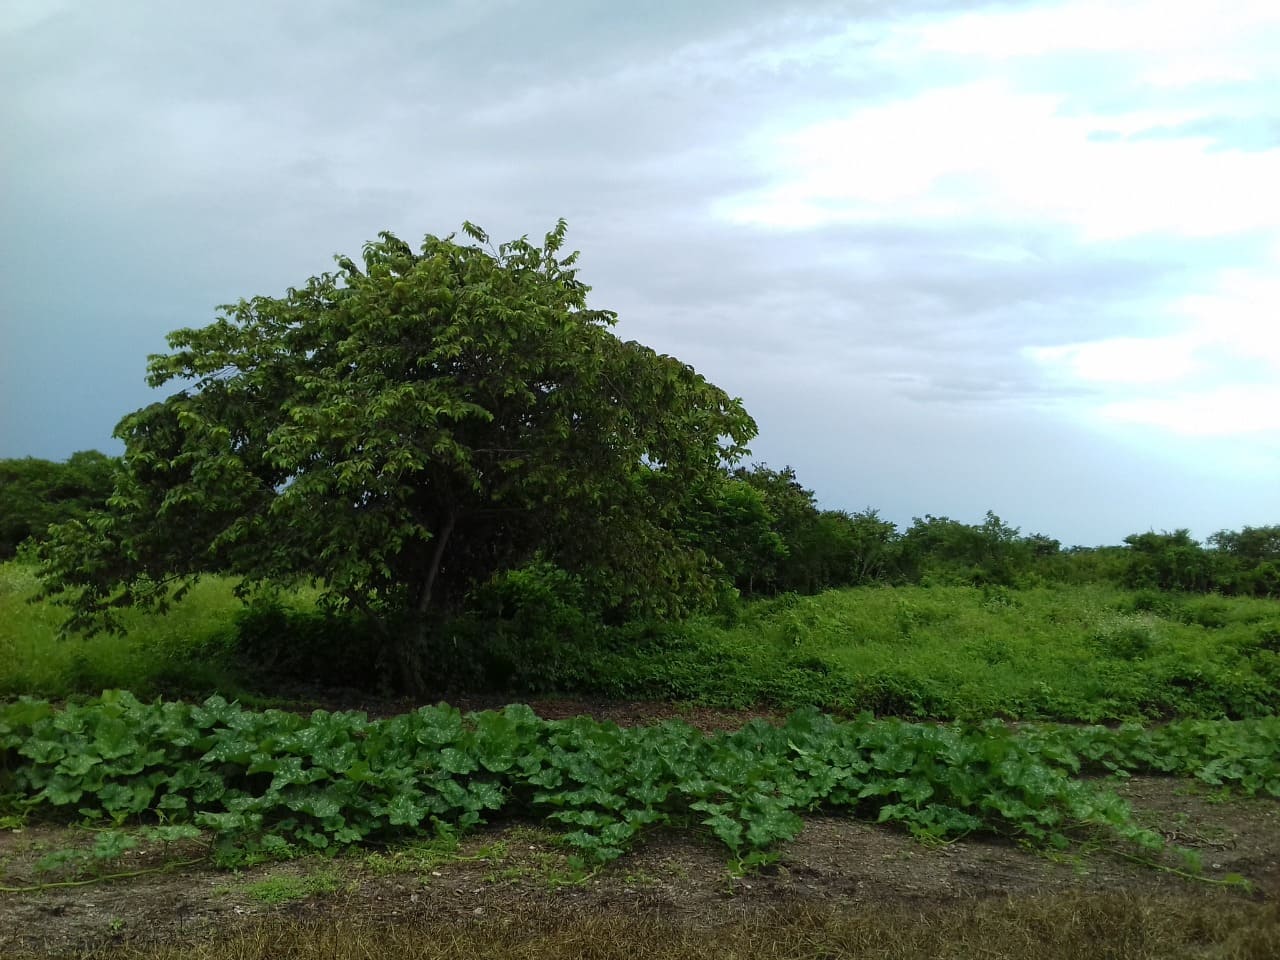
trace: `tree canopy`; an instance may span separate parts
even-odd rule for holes
[[[278,297],[255,297],[224,306],[212,325],[170,333],[171,352],[149,358],[151,386],[179,385],[176,393],[122,418],[114,434],[127,446],[109,510],[59,527],[42,554],[47,590],[72,606],[71,627],[111,626],[111,611],[126,604],[162,605],[200,572],[238,573],[245,586],[313,580],[335,608],[364,612],[385,634],[389,662],[405,690],[423,683],[421,653],[435,611],[456,608],[469,589],[499,572],[538,557],[580,574],[614,605],[665,614],[683,609],[711,590],[712,561],[673,532],[686,490],[702,487],[740,457],[757,428],[740,404],[684,363],[613,334],[614,313],[587,307],[588,287],[577,278],[576,254],[560,257],[566,226],[562,220],[539,246],[523,239],[493,247],[483,230],[464,224],[467,241],[427,235],[418,251],[388,232],[365,246],[361,264],[339,255],[337,267]]]

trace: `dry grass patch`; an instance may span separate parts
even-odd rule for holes
[[[231,936],[208,935],[194,942],[133,948],[124,945],[77,955],[108,960],[289,960],[293,958],[377,958],[393,960],[487,957],[496,960],[704,960],[830,960],[847,957],[862,960],[1023,960],[1032,956],[1040,960],[1273,960],[1280,955],[1280,905],[1209,896],[1074,893],[1063,895],[880,907],[795,904],[748,912],[736,904],[721,922],[677,924],[655,915],[620,915],[615,910],[570,915],[515,901],[509,914],[488,915],[463,923],[383,923],[366,916],[340,916],[323,919],[274,919],[256,923]]]

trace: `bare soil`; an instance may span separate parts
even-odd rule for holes
[[[1280,803],[1273,799],[1223,799],[1183,780],[1138,777],[1115,785],[1142,820],[1174,843],[1200,852],[1205,870],[1199,879],[1134,861],[1121,850],[1081,848],[1050,856],[991,838],[969,838],[943,845],[925,845],[894,829],[837,817],[810,816],[800,837],[782,848],[777,862],[757,872],[736,876],[721,846],[697,834],[656,831],[623,858],[591,876],[575,876],[554,835],[535,823],[485,828],[468,837],[453,852],[410,847],[260,865],[235,873],[214,869],[202,856],[200,844],[132,851],[101,875],[82,885],[50,885],[59,875],[38,871],[37,862],[54,850],[86,846],[89,834],[73,827],[30,826],[0,832],[0,901],[0,957],[87,956],[112,947],[195,944],[232,936],[274,918],[336,923],[355,918],[366,924],[443,924],[568,922],[576,918],[661,918],[674,924],[710,927],[767,910],[822,908],[926,912],[961,902],[1083,893],[1151,897],[1217,897],[1272,905],[1280,900]],[[638,704],[587,705],[576,701],[541,701],[533,707],[547,718],[588,712],[626,724],[674,716],[707,730],[735,727],[754,714],[682,710]],[[467,702],[464,710],[493,705]]]

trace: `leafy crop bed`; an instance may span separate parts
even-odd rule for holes
[[[800,711],[779,727],[756,720],[735,733],[706,735],[678,722],[628,729],[583,718],[544,722],[525,705],[467,715],[443,704],[377,722],[356,713],[252,711],[214,696],[200,705],[172,702],[142,703],[126,692],[113,692],[86,704],[60,708],[31,698],[0,706],[0,808],[9,814],[152,824],[177,834],[209,831],[228,862],[250,851],[286,853],[298,847],[323,849],[423,832],[448,834],[498,818],[533,817],[559,823],[585,865],[613,860],[647,827],[657,824],[700,825],[722,840],[742,867],[766,861],[770,846],[799,832],[801,811],[820,809],[904,825],[920,837],[943,839],[982,830],[1058,847],[1085,833],[1154,848],[1163,841],[1136,824],[1122,800],[1078,776],[1096,772],[1156,772],[1191,776],[1253,794],[1280,795],[1280,719],[1181,722],[1154,729],[1041,727],[1012,730],[999,723],[938,726],[867,717],[842,722],[813,711]]]

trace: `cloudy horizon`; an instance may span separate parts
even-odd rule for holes
[[[77,449],[120,451],[110,432],[122,415],[156,398],[143,383],[146,354],[164,351],[167,331],[212,322],[218,304],[296,286],[386,229],[411,242],[475,221],[498,240],[542,234],[563,216],[594,305],[619,313],[618,334],[681,358],[743,402],[761,426],[751,459],[791,467],[827,508],[875,508],[901,526],[926,513],[977,523],[989,508],[1026,533],[1042,532],[1070,544],[1116,543],[1132,532],[1188,527],[1201,539],[1221,528],[1280,523],[1280,107],[1280,7],[1268,2],[875,2],[612,5],[437,2],[176,5],[150,0],[103,5],[11,0],[0,6],[5,233],[0,238],[0,456],[64,458]]]

